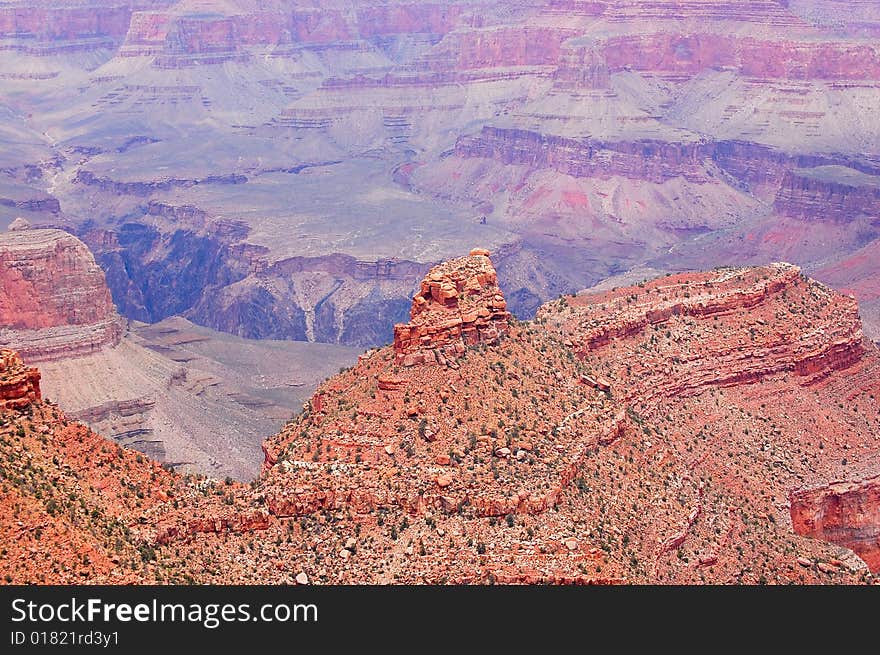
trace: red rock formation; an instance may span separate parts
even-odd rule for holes
[[[469,257],[452,260],[431,269],[421,284],[420,292],[413,297],[410,323],[396,325],[394,329],[394,348],[398,362],[406,366],[428,362],[446,363],[457,358],[470,346],[481,343],[493,343],[507,331],[510,314],[506,309],[506,303],[497,283],[497,275],[489,257],[489,251],[474,249]]]
[[[384,4],[357,8],[357,19],[358,33],[363,38],[400,34],[427,33],[440,35],[447,33],[459,25],[467,6],[458,4],[448,5],[425,2],[400,4]]]
[[[566,28],[522,26],[518,27],[501,27],[478,30],[464,30],[451,33],[420,62],[418,66],[433,70],[462,70],[522,66],[543,66],[556,64],[560,60],[563,41],[577,35],[577,30]]]
[[[799,534],[839,544],[855,551],[868,565],[873,572],[880,573],[880,475],[869,479],[850,482],[836,482],[810,489],[793,491],[791,495],[791,518],[794,531]]]
[[[831,442],[827,398],[855,397],[872,407],[872,374],[880,368],[877,350],[862,340],[856,304],[801,276],[797,267],[779,265],[757,269],[732,269],[662,278],[638,287],[550,303],[543,308],[535,325],[513,326],[501,345],[463,357],[451,378],[434,367],[389,368],[392,353],[373,352],[352,370],[321,388],[321,411],[267,443],[266,491],[270,511],[278,517],[311,517],[329,514],[434,516],[432,520],[456,522],[455,516],[498,517],[542,527],[553,516],[572,513],[569,496],[597,486],[605,490],[592,501],[603,505],[620,492],[627,540],[639,539],[640,556],[652,562],[647,579],[736,579],[740,557],[730,549],[750,549],[749,561],[760,561],[765,578],[818,581],[825,575],[837,580],[853,569],[832,565],[827,545],[802,543],[776,519],[760,523],[771,531],[747,537],[734,506],[744,501],[776,515],[776,507],[756,500],[756,487],[726,472],[733,460],[761,490],[757,497],[785,498],[804,470],[827,473],[840,455],[864,439],[877,442],[862,418],[855,435]],[[525,571],[536,565],[534,552],[522,553],[494,544],[518,564],[489,568],[495,580],[522,581],[548,579]],[[643,504],[623,489],[667,488],[670,471],[686,481],[687,494]],[[792,441],[807,425],[825,441],[821,448],[812,445],[809,459],[790,457]],[[827,569],[804,570],[773,545],[778,538],[801,553],[812,553]],[[497,411],[502,414],[497,435],[484,426],[468,444],[457,428],[475,421],[491,426]],[[762,457],[755,455],[755,440],[776,458],[768,476]],[[636,465],[622,487],[611,483],[634,456]],[[856,463],[860,469],[871,465],[870,447]],[[553,352],[580,353],[579,360],[554,357]],[[685,575],[674,562],[692,560]],[[459,570],[458,580],[473,580],[473,573]],[[526,423],[508,422],[526,411]],[[554,345],[540,337],[554,335]]]
[[[795,534],[781,512],[787,512],[790,493],[808,479],[839,479],[880,468],[878,429],[880,352],[869,342],[854,350],[859,318],[851,301],[803,278],[794,266],[723,270],[667,277],[624,290],[561,299],[544,306],[537,321],[509,324],[504,340],[469,350],[453,367],[399,366],[393,346],[366,352],[353,367],[323,383],[310,408],[265,444],[266,467],[260,478],[249,485],[177,476],[119,449],[35,401],[26,414],[9,410],[0,424],[0,456],[9,480],[29,480],[0,502],[18,506],[18,525],[0,511],[0,535],[13,546],[0,559],[14,581],[69,581],[75,575],[94,582],[290,582],[301,574],[324,583],[359,582],[587,584],[587,583],[857,582],[872,580],[866,568],[848,549]],[[876,551],[876,485],[833,487],[833,495],[792,493],[792,522],[822,528],[816,535],[840,540],[872,562]],[[483,251],[435,268],[416,298],[418,326],[456,311],[460,315],[467,298],[462,294],[471,283],[473,304],[486,307],[497,296],[494,269]],[[59,499],[82,496],[55,516]],[[31,489],[51,490],[52,504]],[[41,539],[27,534],[40,525]]]
[[[41,399],[40,384],[40,373],[37,369],[26,367],[17,352],[5,349],[0,349],[0,410],[21,409]]]
[[[90,352],[118,343],[124,326],[116,312],[102,271],[85,245],[73,236],[60,230],[31,229],[0,234],[0,343],[13,347],[31,361],[61,356],[68,356]]]
[[[766,377],[788,372],[803,378],[801,384],[813,384],[836,370],[853,366],[865,356],[865,345],[857,304],[852,299],[834,294],[823,285],[804,281],[798,268],[787,264],[775,264],[769,267],[747,271],[739,269],[721,269],[718,273],[686,274],[655,280],[636,290],[625,289],[603,294],[578,296],[571,301],[572,314],[561,327],[581,357],[590,358],[617,341],[641,340],[663,328],[674,317],[695,319],[698,323],[748,312],[749,340],[744,342],[736,333],[681,350],[673,345],[656,360],[647,350],[635,368],[631,368],[622,390],[612,382],[614,389],[644,403],[699,393],[707,386],[751,384]],[[804,293],[804,289],[822,303],[821,328],[804,330],[794,334],[787,330],[776,330],[770,327],[779,307],[788,305],[787,295]],[[555,312],[549,304],[540,315],[550,316]]]
[[[204,64],[215,64],[238,59],[248,59],[250,49],[264,47],[282,48],[302,44],[323,45],[349,41],[355,38],[355,33],[343,12],[332,8],[321,9],[297,8],[291,11],[267,11],[256,9],[231,15],[163,12],[135,13],[132,17],[124,46],[119,53],[125,56],[156,56],[155,65],[160,68],[176,68]],[[284,49],[275,51],[275,56],[284,55]]]
[[[121,6],[111,7],[21,7],[0,8],[0,37],[22,39],[21,49],[38,52],[58,50],[83,49],[94,48],[95,44],[85,40],[106,37],[117,42],[122,40],[128,29],[131,11],[128,7]],[[26,46],[27,41],[36,42],[36,45]]]
[[[161,12],[136,12],[132,14],[124,45],[120,52],[124,56],[141,56],[158,54],[162,50],[172,18],[169,14]]]
[[[159,546],[194,538],[197,534],[218,534],[251,532],[268,529],[270,522],[270,513],[264,509],[254,509],[240,512],[230,511],[225,512],[218,516],[202,516],[185,521],[180,521],[169,524],[160,524],[149,540],[154,545]]]

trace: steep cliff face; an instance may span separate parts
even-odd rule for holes
[[[869,163],[840,155],[792,155],[779,149],[753,142],[696,140],[684,142],[647,139],[615,142],[586,138],[574,138],[510,128],[483,127],[479,134],[460,138],[455,145],[455,156],[491,159],[509,165],[526,165],[534,169],[549,168],[574,177],[601,178],[620,176],[659,184],[678,176],[703,183],[709,180],[708,165],[715,164],[736,181],[761,197],[768,190],[776,199],[780,213],[800,216],[818,214],[823,202],[830,204],[834,215],[861,210],[876,214],[875,198],[879,168]],[[801,195],[806,196],[803,207],[793,206]]]
[[[787,171],[784,177],[774,203],[774,209],[780,215],[803,220],[824,220],[842,223],[866,216],[880,223],[880,176],[866,174],[841,166],[827,166],[803,170]]]
[[[796,533],[842,545],[855,551],[875,573],[880,572],[880,476],[869,479],[850,482],[836,482],[816,488],[793,492],[791,496],[791,522]]]
[[[358,33],[364,38],[401,34],[428,33],[439,36],[449,32],[466,21],[471,22],[473,10],[465,4],[447,4],[427,2],[407,2],[398,4],[378,4],[374,6],[366,6],[357,8],[357,19]]]
[[[691,19],[711,21],[755,24],[761,27],[777,27],[797,25],[801,23],[800,19],[788,11],[788,0],[734,0],[730,2],[720,3],[703,0],[657,0],[650,2],[642,2],[638,0],[623,0],[607,1],[602,2],[605,8],[604,14],[612,21],[621,22],[635,20],[673,22]],[[567,5],[563,0],[558,4]]]
[[[660,33],[613,37],[599,43],[608,71],[615,72],[631,69],[665,74],[694,75],[709,69],[733,70],[740,74],[754,78],[802,80],[880,80],[880,52],[874,45],[832,41],[820,42],[801,42],[790,40],[763,40],[733,35]]]
[[[438,39],[458,26],[475,22],[473,10],[463,3],[447,6],[434,3],[401,2],[376,5],[357,3],[354,7],[314,6],[290,7],[286,5],[242,7],[231,15],[182,12],[173,7],[166,11],[136,12],[132,14],[124,45],[120,51],[123,56],[156,56],[156,65],[161,68],[177,68],[247,59],[254,48],[271,48],[274,56],[296,58],[295,49],[302,46],[329,47],[344,50],[360,39],[380,40],[416,34],[427,34]]]
[[[193,306],[205,294],[216,288],[239,280],[246,274],[248,262],[237,263],[227,250],[227,245],[220,235],[210,235],[194,227],[184,226],[164,232],[149,225],[127,222],[114,231],[91,230],[84,233],[83,238],[92,249],[107,274],[107,281],[115,301],[121,312],[127,317],[148,322],[156,322],[173,315],[182,314]]]
[[[30,2],[28,6],[0,8],[0,38],[14,38],[38,44],[35,48],[53,49],[52,42],[65,41],[73,42],[104,37],[110,40],[110,44],[122,39],[127,31],[131,13],[130,8],[119,6],[110,8],[88,7],[35,7]]]
[[[0,237],[0,342],[14,348],[30,361],[92,352],[118,342],[123,330],[123,323],[115,311],[103,272],[85,245],[70,234],[53,229],[28,229],[7,232]]]
[[[536,168],[548,168],[575,177],[609,177],[614,175],[660,183],[679,176],[689,179],[704,180],[703,162],[711,153],[711,147],[701,143],[674,143],[649,140],[643,141],[610,143],[588,139],[575,139],[515,129],[484,127],[478,136],[461,138],[456,145],[456,154],[465,157],[479,157],[498,160],[506,164],[524,164]]]
[[[368,347],[389,342],[393,338],[390,326],[406,317],[408,297],[427,267],[423,264],[403,259],[377,259],[369,262],[344,254],[309,257],[292,257],[273,261],[268,248],[246,243],[247,229],[235,221],[224,225],[196,208],[153,204],[147,209],[157,220],[151,225],[129,222],[112,229],[89,229],[81,233],[105,271],[114,302],[126,317],[147,322],[156,322],[175,315],[183,315],[201,325],[246,338],[311,341]]]

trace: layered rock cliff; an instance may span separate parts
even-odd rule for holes
[[[590,362],[599,362],[608,346],[620,342],[638,343],[644,354],[640,362],[627,365],[626,372],[616,371],[614,377],[623,385],[620,391],[645,404],[699,393],[709,386],[730,386],[758,382],[765,378],[788,373],[800,378],[799,384],[809,385],[829,375],[831,371],[856,365],[865,355],[865,343],[857,303],[819,284],[805,280],[796,266],[780,264],[752,270],[723,269],[713,274],[688,274],[659,279],[636,288],[595,295],[578,296],[571,301],[569,313],[560,327],[572,341],[579,356]],[[705,322],[748,313],[744,328],[695,343],[690,340],[708,329]],[[808,320],[794,316],[803,305],[804,294],[808,294],[813,310]],[[674,317],[673,323],[684,323],[691,334],[673,333],[666,327]],[[782,313],[792,313],[785,330],[773,325]],[[554,309],[545,305],[538,317],[554,320]],[[667,340],[667,346],[658,346],[658,339]]]
[[[877,80],[880,76],[880,52],[872,44],[859,44],[829,40],[825,41],[765,40],[735,35],[722,35],[710,33],[694,34],[664,33],[617,36],[602,40],[588,47],[593,50],[600,48],[608,71],[638,70],[675,75],[695,75],[708,69],[733,70],[748,77],[764,79],[821,80]]]
[[[773,205],[779,215],[808,221],[821,220],[843,223],[856,220],[861,217],[868,217],[873,220],[880,215],[880,176],[867,174],[841,166],[825,166],[812,169],[787,171]]]
[[[57,229],[26,229],[0,233],[0,342],[17,350],[30,361],[74,356],[96,351],[105,346],[117,344],[123,332],[123,322],[116,312],[102,271],[86,246],[75,237]]]
[[[703,143],[676,143],[652,141],[609,143],[588,139],[575,139],[521,130],[484,127],[478,136],[461,138],[456,145],[456,153],[464,157],[479,157],[498,160],[506,164],[524,164],[537,168],[549,168],[572,177],[608,177],[614,175],[660,183],[679,176],[704,181],[703,163],[712,151]]]

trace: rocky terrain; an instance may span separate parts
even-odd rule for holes
[[[880,90],[879,17],[873,1],[527,0],[412,0],[296,2],[239,0],[14,1],[0,6],[0,228],[18,216],[75,233],[92,249],[123,317],[151,323],[175,316],[236,336],[376,346],[392,342],[392,325],[406,321],[412,294],[431,265],[459,255],[461,242],[490,247],[508,286],[508,310],[521,319],[531,317],[544,301],[644,267],[665,272],[788,261],[864,302],[865,330],[878,337],[877,265],[865,262],[877,246],[880,131],[875,110]]]
[[[120,444],[141,451],[157,461],[179,470],[250,479],[259,472],[262,439],[299,412],[319,381],[355,359],[358,352],[337,345],[243,340],[199,327],[179,318],[152,325],[129,324],[117,314],[103,272],[86,246],[75,237],[61,230],[31,228],[21,219],[0,236],[0,346],[16,350],[27,363],[40,362],[45,393],[72,417],[84,422]]]
[[[154,325],[134,324],[118,345],[89,355],[40,363],[46,396],[57,402],[70,418],[79,420],[125,447],[135,449],[180,472],[198,472],[220,478],[252,479],[260,471],[261,441],[302,410],[303,405],[321,380],[357,359],[357,352],[350,348],[328,344],[245,340],[196,326],[182,319],[170,319]]]
[[[412,321],[395,329],[419,330],[417,351],[409,339],[363,353],[357,364],[322,383],[304,411],[264,444],[264,472],[252,484],[176,475],[93,434],[35,395],[26,407],[2,413],[3,541],[0,569],[6,581],[347,583],[871,583],[877,570],[876,476],[880,471],[878,381],[880,350],[863,336],[856,303],[785,264],[665,276],[633,286],[560,298],[544,305],[531,323],[510,318],[487,339],[468,338],[463,312],[497,316],[503,294],[485,250],[432,268],[413,300]],[[407,354],[442,353],[409,362]]]
[[[837,543],[852,549],[876,572],[880,567],[880,551],[877,546],[880,521],[877,514],[880,497],[880,481],[875,477],[871,479],[832,483],[817,488],[794,492],[791,499],[793,528],[797,533]]]

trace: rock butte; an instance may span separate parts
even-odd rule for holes
[[[543,306],[536,321],[510,324],[503,334],[428,365],[404,366],[395,345],[367,352],[356,365],[321,384],[308,409],[265,443],[265,472],[251,485],[175,475],[98,437],[34,395],[26,410],[5,410],[0,421],[0,448],[9,491],[0,498],[0,534],[7,545],[0,567],[13,581],[359,583],[843,583],[872,582],[877,569],[876,476],[880,468],[880,352],[862,336],[855,302],[781,265],[667,276],[629,288],[563,298]],[[441,265],[419,293],[431,307],[419,325],[430,331],[429,316],[447,322],[450,296],[439,292],[445,280],[468,280],[491,265],[484,254],[476,254]],[[473,298],[495,298],[495,282],[487,281]]]
[[[477,248],[471,251],[469,257],[453,260],[432,268],[422,282],[419,293],[413,298],[409,324],[397,324],[394,329],[394,349],[398,363],[408,366],[424,363],[446,363],[464,353],[467,347],[482,343],[492,344],[507,332],[511,315],[506,309],[506,302],[497,282],[497,274],[489,258],[489,251]]]
[[[16,352],[6,349],[0,349],[0,409],[7,410],[16,410],[25,408],[41,400],[40,382],[40,374],[37,369],[25,366],[21,358]]]
[[[116,312],[103,272],[86,246],[74,236],[60,230],[31,228],[0,233],[0,344],[15,349],[30,362],[88,354],[118,343],[124,330],[124,322]]]

